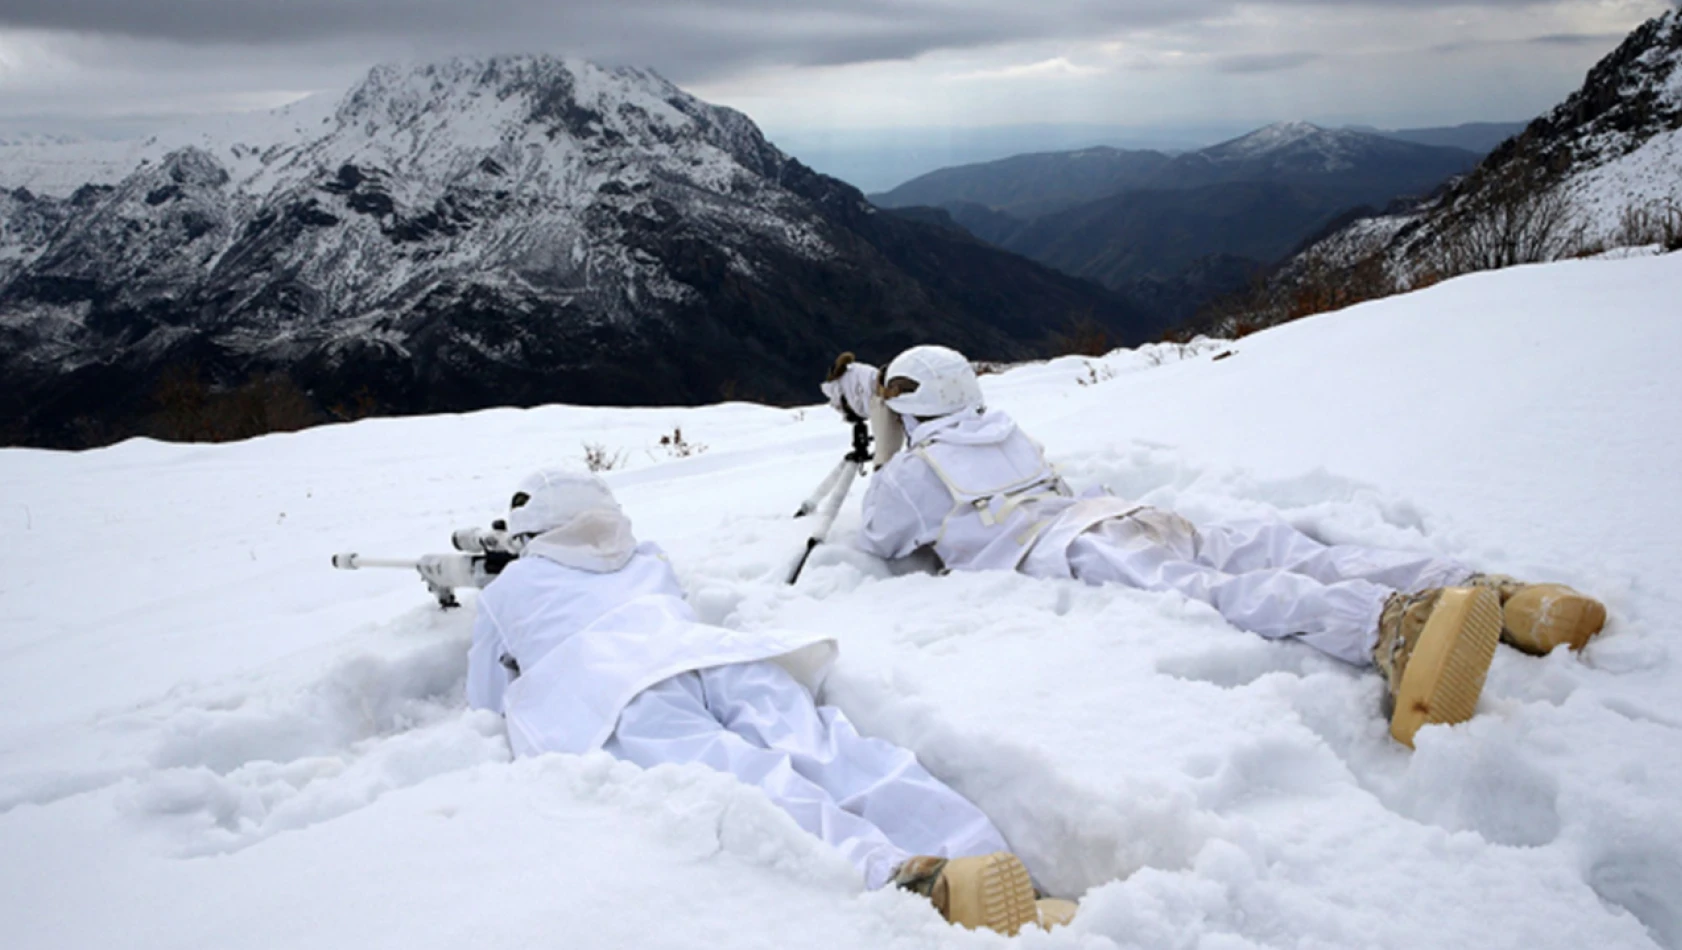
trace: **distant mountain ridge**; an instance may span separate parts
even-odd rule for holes
[[[1187,187],[1236,182],[1269,182],[1314,187],[1341,194],[1350,204],[1385,203],[1401,195],[1419,194],[1436,187],[1451,175],[1468,170],[1476,163],[1477,155],[1463,150],[1427,146],[1345,129],[1328,129],[1305,122],[1276,123],[1243,137],[1178,157],[1149,183],[1152,187]]]
[[[18,188],[0,194],[0,428],[7,440],[73,446],[144,431],[160,380],[171,372],[198,374],[215,390],[276,371],[293,380],[319,408],[347,402],[384,412],[441,411],[552,401],[621,404],[704,402],[731,395],[772,400],[810,399],[815,377],[839,349],[858,348],[879,358],[913,342],[941,338],[985,358],[1016,359],[1044,353],[1048,339],[1087,319],[1125,340],[1155,332],[1114,296],[945,228],[882,213],[847,184],[814,173],[773,147],[746,116],[701,102],[652,73],[528,56],[375,69],[342,99],[299,103],[225,138],[211,134],[144,145],[131,171],[54,195]]]
[[[1204,301],[1244,286],[1258,272],[1288,256],[1305,241],[1357,207],[1375,211],[1402,196],[1421,196],[1477,164],[1476,153],[1422,145],[1359,131],[1326,129],[1303,121],[1275,124],[1208,148],[1177,155],[1104,149],[1030,155],[930,173],[872,200],[888,208],[919,204],[941,208],[977,237],[1070,274],[1095,280],[1142,303],[1160,323],[1174,323],[1190,317]]]
[[[1021,219],[1061,210],[1102,197],[1141,186],[1173,160],[1165,153],[1148,150],[1126,150],[1101,146],[1073,151],[1027,154],[985,163],[943,169],[923,175],[886,193],[871,196],[872,201],[882,207],[906,207],[920,205],[947,207],[956,204],[974,204]]]
[[[1036,219],[1012,234],[1005,246],[1055,268],[1095,279],[1109,286],[1131,288],[1135,280],[1172,281],[1205,257],[1229,257],[1253,262],[1257,266],[1289,256],[1307,233],[1313,233],[1346,205],[1310,187],[1267,181],[1234,181],[1176,190],[1133,191]]]
[[[1528,122],[1473,122],[1450,127],[1437,127],[1391,130],[1385,130],[1361,126],[1350,126],[1351,129],[1418,144],[1462,149],[1483,155],[1493,150],[1506,140],[1522,132],[1527,127]]]
[[[918,204],[942,207],[970,203],[1025,219],[1131,191],[1191,188],[1237,181],[1273,181],[1343,189],[1356,203],[1385,202],[1400,194],[1429,190],[1450,175],[1471,168],[1478,158],[1471,152],[1405,142],[1385,135],[1344,129],[1328,129],[1305,122],[1283,122],[1204,149],[1172,156],[1157,151],[1131,151],[1102,147],[1063,152],[1033,154],[932,172],[870,198],[882,207],[904,207]]]

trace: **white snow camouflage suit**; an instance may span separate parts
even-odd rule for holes
[[[660,549],[649,543],[606,560],[553,548],[541,536],[481,594],[469,658],[467,693],[470,706],[504,713],[513,751],[521,757],[549,752],[582,753],[599,749],[647,768],[664,763],[701,763],[759,788],[805,830],[836,848],[859,869],[870,888],[884,886],[898,865],[911,855],[964,856],[1008,849],[1002,837],[984,813],[923,769],[911,753],[882,740],[861,737],[838,709],[815,706],[812,691],[833,661],[837,647],[828,639],[735,631],[697,622]]]
[[[1172,590],[1212,606],[1232,625],[1272,639],[1295,638],[1352,664],[1370,665],[1383,603],[1395,591],[1409,592],[1461,582],[1473,572],[1453,561],[1412,553],[1319,542],[1276,518],[1197,526],[1175,514],[1099,493],[1075,498],[1033,441],[1005,413],[977,407],[921,423],[907,418],[908,446],[874,476],[864,498],[860,547],[882,558],[900,558],[928,546],[949,570],[1015,569],[1034,576],[1076,578],[1092,583],[1116,583],[1149,590]]]

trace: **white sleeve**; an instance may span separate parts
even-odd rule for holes
[[[502,658],[506,651],[506,646],[494,617],[481,597],[476,606],[477,611],[469,654],[466,687],[466,697],[469,707],[503,713],[504,694],[514,675],[503,665]]]
[[[904,461],[907,456],[895,460],[871,479],[862,503],[863,522],[858,536],[860,549],[882,558],[895,559],[908,556],[923,545],[931,542],[924,517],[899,481],[905,470]]]

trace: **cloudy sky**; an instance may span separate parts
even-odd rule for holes
[[[1140,128],[1250,126],[1284,118],[1399,127],[1529,118],[1577,86],[1587,68],[1639,22],[1666,10],[1671,0],[1505,0],[1470,4],[1428,0],[1285,0],[1251,3],[1210,0],[555,0],[0,0],[0,129],[130,129],[183,113],[257,108],[348,85],[373,62],[506,52],[544,51],[653,68],[704,98],[742,108],[776,136],[810,137],[861,129],[1083,124]]]

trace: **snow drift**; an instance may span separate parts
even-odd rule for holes
[[[1078,487],[1096,484],[1203,519],[1274,510],[1319,537],[1439,552],[1493,570],[1569,582],[1608,601],[1611,624],[1581,655],[1499,653],[1475,720],[1421,731],[1413,754],[1387,739],[1377,675],[1227,627],[1212,610],[1179,597],[1014,576],[900,573],[838,545],[819,549],[798,588],[780,582],[808,528],[788,515],[848,445],[848,430],[829,412],[731,404],[686,409],[539,409],[368,421],[214,447],[134,441],[91,452],[0,451],[0,657],[0,906],[12,948],[189,946],[940,947],[1003,945],[1003,937],[948,928],[925,903],[899,892],[864,892],[850,868],[752,791],[699,768],[638,769],[600,755],[511,761],[497,718],[466,711],[460,694],[472,608],[440,613],[412,575],[331,572],[333,550],[394,554],[441,550],[451,527],[490,520],[519,476],[543,464],[579,464],[587,444],[625,453],[608,477],[642,535],[666,545],[703,619],[743,629],[796,628],[839,637],[843,654],[828,693],[864,729],[903,744],[989,812],[1049,891],[1083,900],[1072,927],[1018,938],[1034,947],[1682,947],[1682,670],[1676,659],[1682,566],[1682,394],[1681,255],[1510,269],[1288,325],[1229,344],[1149,348],[1019,368],[982,380],[990,402],[1015,414]],[[837,541],[856,530],[856,497],[837,523]],[[672,452],[673,428],[705,452]]]

